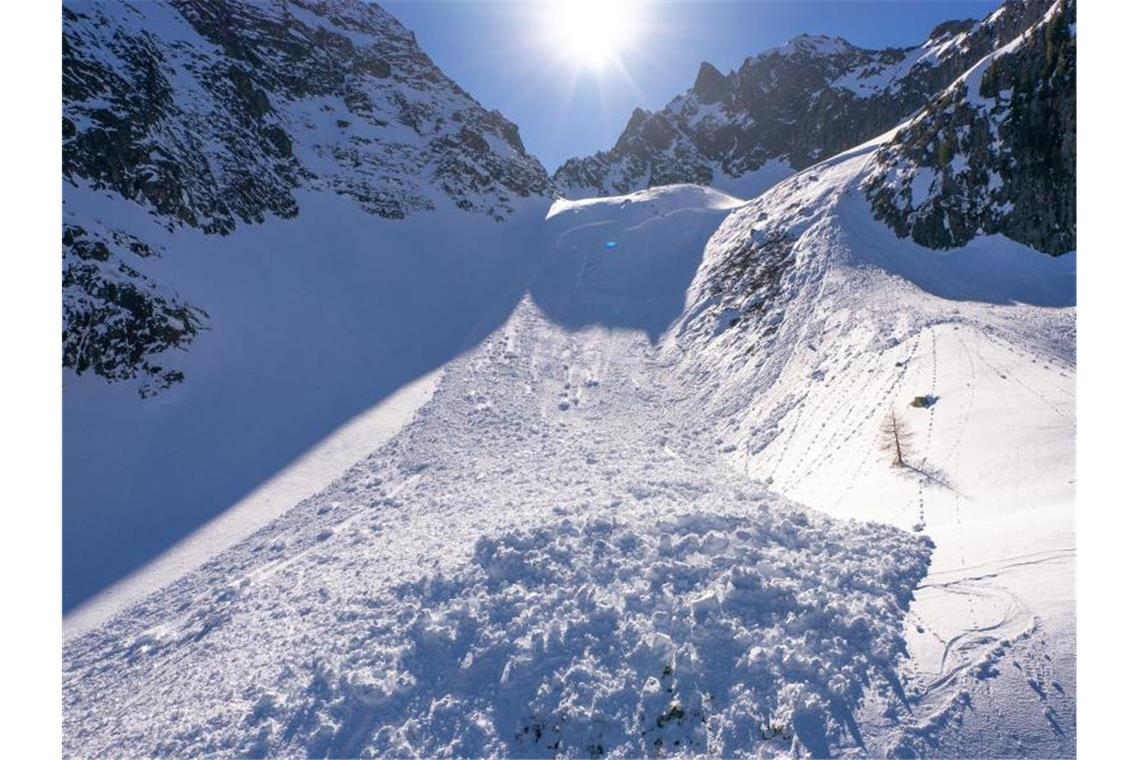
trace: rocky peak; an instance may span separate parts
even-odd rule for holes
[[[798,54],[812,56],[826,56],[847,54],[856,50],[854,46],[842,37],[834,37],[826,35],[816,35],[802,34],[793,38],[782,46],[770,52],[781,55]]]
[[[618,144],[628,144],[635,139],[639,132],[652,115],[649,111],[636,107],[632,113],[626,127],[618,139]]]
[[[986,54],[1016,38],[1038,19],[1048,7],[1045,0],[1010,0],[984,21],[954,21],[940,24],[922,44],[910,48],[864,49],[836,36],[800,35],[781,46],[744,60],[738,70],[723,74],[710,64],[702,63],[693,86],[651,116],[642,113],[633,119],[613,148],[587,157],[568,160],[553,176],[561,192],[573,196],[620,194],[671,182],[709,183],[716,177],[733,179],[761,173],[771,165],[797,170],[885,132],[924,105]]]
[[[952,36],[969,32],[978,22],[973,19],[967,19],[963,20],[951,20],[941,23],[934,28],[929,35],[929,39],[933,40],[937,40]]]
[[[1028,32],[990,54],[938,96],[876,153],[876,168],[865,187],[876,216],[902,235],[931,248],[959,247],[978,235],[999,233],[1049,254],[1063,254],[1076,248],[1076,0],[1057,0]]]
[[[697,77],[692,88],[694,95],[703,102],[711,102],[724,97],[727,93],[729,88],[729,81],[713,64],[703,61],[700,65]]]
[[[359,0],[297,0],[270,3],[233,0],[155,0],[146,3],[92,2],[64,7],[64,175],[68,181],[110,188],[170,221],[224,234],[240,223],[256,223],[267,215],[295,215],[297,189],[327,189],[350,196],[372,213],[394,218],[434,207],[436,189],[463,208],[500,217],[510,212],[511,198],[550,192],[550,182],[540,164],[524,150],[516,127],[499,114],[485,110],[435,66],[401,24],[377,5]],[[471,155],[462,149],[476,133],[489,149]]]

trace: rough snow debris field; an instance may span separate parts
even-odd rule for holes
[[[890,701],[900,654],[903,612],[929,560],[929,544],[887,526],[833,521],[799,509],[723,468],[657,406],[645,339],[637,332],[595,328],[576,336],[551,326],[528,301],[481,349],[447,370],[436,395],[407,430],[332,486],[167,590],[67,647],[67,754],[187,754],[223,752],[348,756],[375,753],[582,755],[609,749],[644,755],[667,742],[675,749],[732,753],[779,741],[826,748],[853,732],[852,715],[868,687]]]

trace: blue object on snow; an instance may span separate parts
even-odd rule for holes
[[[617,242],[615,241],[610,240],[605,242],[605,247],[608,249],[613,249],[617,247]]]

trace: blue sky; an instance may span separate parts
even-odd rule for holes
[[[535,2],[426,0],[382,0],[381,4],[415,32],[422,47],[444,71],[488,108],[496,108],[517,124],[526,147],[552,171],[567,158],[610,148],[636,106],[657,109],[691,86],[701,61],[708,60],[724,72],[737,68],[744,58],[780,44],[799,33],[829,34],[866,47],[908,46],[921,42],[935,25],[949,19],[982,17],[1000,5],[999,0],[828,0],[745,2],[648,2],[635,4],[637,27],[621,41],[620,65],[595,68],[583,65],[550,38],[552,5]]]

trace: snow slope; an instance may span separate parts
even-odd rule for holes
[[[228,236],[207,235],[189,227],[170,231],[141,207],[98,191],[70,190],[68,210],[82,218],[106,220],[165,250],[163,257],[141,260],[136,266],[159,282],[177,283],[180,293],[211,315],[209,329],[200,333],[189,351],[162,354],[163,365],[184,372],[186,379],[155,398],[141,400],[131,382],[111,384],[94,374],[64,377],[64,607],[68,610],[131,573],[244,498],[323,439],[406,384],[434,370],[472,346],[506,318],[523,293],[535,261],[533,253],[549,201],[521,201],[511,220],[500,222],[452,208],[393,222],[366,213],[349,199],[325,193],[303,194],[299,216],[240,228]]]
[[[533,256],[521,299],[474,347],[446,363],[437,391],[407,427],[333,483],[169,586],[65,645],[64,754],[421,755],[782,754],[1064,756],[1074,753],[1073,474],[1073,255],[1052,259],[1000,237],[979,237],[959,251],[934,253],[896,236],[873,219],[861,191],[875,143],[803,171],[749,204],[701,187],[671,186],[617,198],[559,202],[526,230],[525,250]],[[876,445],[880,421],[893,407],[916,432],[906,468],[895,468]],[[934,399],[926,409],[906,405],[919,394]]]
[[[63,131],[64,609],[72,610],[244,500],[262,498],[254,491],[351,420],[474,345],[508,315],[529,281],[537,235],[553,189],[543,166],[526,152],[515,125],[477,103],[427,57],[411,32],[375,3],[362,0],[146,0],[94,0],[63,4]],[[337,474],[367,451],[354,447],[349,460],[334,458]],[[304,487],[317,490],[331,479],[321,473]]]
[[[930,536],[937,547],[907,622],[909,713],[866,731],[870,753],[1065,756],[1075,752],[1074,476],[1075,254],[1051,258],[999,236],[980,237],[954,252],[933,252],[901,239],[874,220],[859,188],[871,168],[872,143],[805,171],[734,214],[714,235],[670,349],[685,357],[685,373],[696,383],[715,378],[701,407],[718,422],[716,437],[733,466],[792,499],[836,516],[880,521]],[[906,467],[890,467],[891,455],[879,451],[881,422],[893,408],[914,436]],[[741,270],[737,288],[725,287],[724,272]],[[934,401],[926,408],[909,405],[919,395]],[[739,288],[759,280],[764,289]]]
[[[340,427],[232,506],[142,567],[72,610],[64,618],[64,638],[69,639],[108,621],[111,617],[201,566],[304,499],[316,494],[336,480],[355,463],[399,432],[434,393],[440,374],[438,370],[406,385]]]

